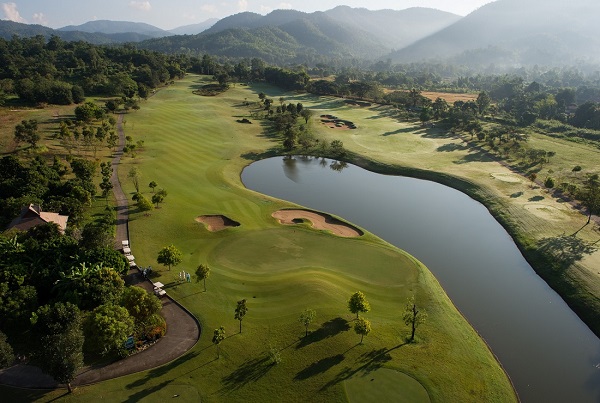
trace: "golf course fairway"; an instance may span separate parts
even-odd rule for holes
[[[278,154],[282,141],[269,133],[265,121],[251,119],[253,124],[239,124],[235,120],[250,116],[250,106],[262,91],[274,99],[287,96],[274,87],[238,85],[215,97],[196,96],[191,92],[211,79],[192,75],[161,90],[143,104],[140,110],[125,116],[125,134],[145,143],[135,158],[124,157],[118,173],[126,194],[136,191],[127,174],[133,166],[140,172],[141,192],[150,199],[152,195],[151,180],[168,192],[164,202],[148,214],[137,212],[133,205],[129,226],[131,246],[139,266],[152,266],[156,276],[152,279],[163,283],[168,294],[197,316],[203,330],[197,346],[175,361],[159,368],[77,389],[72,395],[63,396],[64,401],[161,401],[177,395],[179,402],[262,401],[297,402],[392,401],[455,402],[514,402],[518,400],[508,378],[490,350],[455,307],[426,267],[409,255],[361,229],[361,237],[344,237],[306,225],[282,225],[271,215],[278,210],[302,207],[247,190],[239,180],[243,167],[260,158]],[[353,327],[356,316],[348,311],[348,300],[355,291],[363,291],[372,309],[360,315],[371,322],[372,331],[361,342]],[[428,318],[417,330],[415,341],[409,344],[410,328],[402,320],[406,302],[412,296]],[[169,270],[155,261],[160,248],[172,244],[183,253],[182,263]],[[199,264],[207,264],[211,269],[204,293],[203,282],[178,283],[178,274],[182,269],[193,274]],[[196,218],[203,216],[223,216],[239,224],[213,232]],[[317,318],[308,326],[308,336],[298,318],[304,309],[315,309]],[[248,311],[241,324],[233,318],[237,300],[246,299]],[[213,330],[224,326],[226,338],[220,345],[220,357],[212,342]],[[49,401],[63,393],[57,391],[34,395],[36,401]],[[310,108],[313,97],[292,95],[306,107]],[[361,386],[367,378],[376,390]],[[272,364],[273,351],[282,361]],[[364,395],[350,396],[358,387]]]

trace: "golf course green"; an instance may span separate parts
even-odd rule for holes
[[[366,400],[436,402],[513,402],[518,400],[508,378],[489,349],[454,306],[426,267],[409,255],[364,230],[361,237],[343,237],[305,225],[282,225],[271,214],[281,209],[301,207],[247,190],[239,180],[243,167],[260,158],[276,155],[282,142],[270,134],[261,120],[243,126],[235,120],[252,117],[244,101],[255,102],[260,91],[273,98],[289,96],[274,87],[238,85],[215,97],[193,95],[194,90],[210,82],[210,78],[191,75],[157,92],[139,111],[126,115],[125,133],[145,144],[135,158],[123,158],[118,174],[127,195],[136,191],[126,173],[135,166],[141,174],[142,192],[150,199],[153,190],[146,185],[153,180],[169,194],[150,214],[133,211],[129,225],[131,246],[139,266],[152,266],[157,280],[163,283],[168,294],[192,312],[203,326],[200,340],[192,350],[166,366],[77,389],[71,396],[59,391],[30,394],[31,400],[50,401],[61,395],[61,401],[159,401],[176,396],[184,402],[279,401],[341,402]],[[348,298],[358,290],[364,292],[372,309],[361,315],[371,322],[372,329],[362,343],[352,327],[356,315],[348,312]],[[426,322],[417,329],[415,342],[407,343],[411,329],[402,320],[406,302],[411,296],[428,315]],[[155,262],[159,249],[172,244],[183,253],[183,262],[170,270]],[[211,268],[205,291],[202,282],[178,283],[179,271],[193,272],[200,263]],[[196,218],[222,215],[239,224],[214,232]],[[307,308],[317,311],[307,336],[298,316]],[[246,299],[248,311],[241,324],[233,318],[237,300]],[[220,357],[212,341],[213,330],[223,325],[226,337],[220,345]],[[290,94],[309,107],[320,98]],[[357,130],[337,132],[346,135],[365,130],[362,122]],[[282,360],[275,365],[269,357],[275,351]]]

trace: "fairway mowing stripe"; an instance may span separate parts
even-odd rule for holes
[[[249,201],[245,200],[229,200],[225,201],[221,201],[216,205],[226,211],[236,212],[239,217],[243,217],[248,216],[254,217],[260,215],[260,207],[253,203]]]

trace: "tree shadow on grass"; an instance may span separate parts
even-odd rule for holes
[[[323,386],[320,390],[325,390],[356,375],[358,373],[360,373],[364,376],[383,367],[387,363],[393,359],[390,352],[403,346],[408,343],[403,343],[389,349],[384,348],[378,349],[374,349],[368,352],[364,353],[356,360],[359,365],[358,367],[347,366],[335,376],[336,377]]]
[[[230,391],[238,389],[249,383],[257,381],[268,373],[268,372],[273,366],[268,357],[259,357],[261,358],[256,358],[246,361],[230,374],[222,378],[222,382],[224,385],[222,391]]]
[[[461,151],[467,149],[468,147],[464,145],[455,143],[449,143],[441,146],[436,149],[436,151],[441,152],[448,152]]]
[[[591,243],[578,238],[572,235],[561,235],[561,236],[542,239],[539,243],[541,251],[549,253],[553,256],[562,264],[563,268],[566,268],[573,263],[582,259],[587,255],[594,253],[599,248],[592,243]]]
[[[144,388],[144,389],[129,396],[124,402],[129,403],[138,402],[144,398],[152,394],[157,392],[172,382],[172,380],[168,380],[161,383],[153,387],[148,388]]]
[[[388,136],[403,133],[411,133],[415,131],[415,128],[411,127],[406,127],[408,128],[401,128],[393,131],[389,131],[382,134],[382,136]]]
[[[313,343],[318,342],[327,338],[332,337],[344,331],[347,331],[351,328],[347,320],[340,317],[337,317],[326,322],[322,324],[320,328],[301,339],[295,349],[300,349],[309,345]]]
[[[153,369],[147,372],[144,377],[131,383],[126,385],[126,389],[131,389],[142,386],[148,382],[149,380],[157,378],[164,375],[173,369],[182,364],[197,357],[199,354],[198,352],[194,352],[189,354],[186,354],[176,359],[170,363]]]
[[[340,364],[344,359],[344,354],[338,354],[333,356],[327,357],[313,363],[304,369],[297,373],[294,379],[297,380],[304,380],[316,375],[320,374],[325,372],[334,366]]]
[[[528,201],[532,202],[536,202],[539,201],[544,200],[544,196],[543,196],[537,195],[539,196],[534,196],[528,199]]]

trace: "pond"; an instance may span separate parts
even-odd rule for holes
[[[335,214],[371,232],[418,258],[432,271],[454,303],[486,341],[509,374],[523,402],[600,402],[600,341],[563,301],[532,269],[508,234],[483,205],[454,189],[432,182],[406,177],[383,175],[332,160],[307,157],[276,157],[253,163],[243,170],[242,180],[247,188],[317,210]]]

